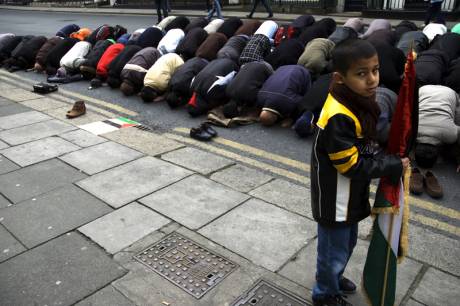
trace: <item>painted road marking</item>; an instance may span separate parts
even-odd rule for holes
[[[131,116],[137,116],[138,113],[125,108],[116,104],[114,104],[98,99],[81,94],[73,92],[60,88],[59,87],[59,92],[65,95],[72,97],[76,99],[87,101],[97,105],[105,107],[126,115]],[[2,74],[7,77],[11,77],[21,81],[24,81],[30,84],[34,84],[36,81],[31,80],[24,77],[18,76],[11,73],[0,70],[0,74]],[[2,80],[9,81],[7,79],[0,77]]]
[[[212,141],[253,155],[282,163],[296,169],[309,172],[310,168],[309,165],[302,162],[278,155],[247,145],[240,144],[220,137],[215,137]],[[411,196],[409,196],[410,204],[422,209],[430,211],[440,215],[446,216],[450,218],[460,220],[460,212],[453,209],[444,207],[428,201]],[[188,134],[191,129],[179,127],[174,129],[174,131],[184,134]],[[377,189],[375,185],[371,185],[370,190],[374,194]],[[297,180],[304,184],[308,181],[304,180]],[[299,175],[294,173],[295,175]]]

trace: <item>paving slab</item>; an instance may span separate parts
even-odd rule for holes
[[[132,203],[102,217],[79,228],[79,231],[100,245],[108,252],[112,254],[116,253],[127,247],[136,241],[149,234],[159,229],[170,222],[170,220],[147,208],[137,203]]]
[[[2,174],[16,170],[20,168],[20,167],[2,155],[0,155],[0,174]]]
[[[16,239],[1,225],[0,226],[0,263],[26,250],[26,248]]]
[[[189,169],[205,175],[218,170],[234,163],[234,162],[228,159],[221,157],[217,155],[189,147],[181,149],[162,155],[162,159],[166,160]]]
[[[410,245],[409,252],[409,256],[413,258],[458,276],[460,276],[460,264],[459,266],[460,258],[460,241],[443,235],[432,232],[429,228],[423,228],[412,224],[410,225],[409,236]]]
[[[0,118],[0,129],[10,129],[32,124],[45,121],[53,119],[51,117],[45,114],[29,109],[29,111],[17,114],[1,117]]]
[[[64,107],[68,107],[69,109],[69,104],[64,102],[59,101],[51,98],[45,97],[46,98],[41,98],[32,100],[28,100],[21,102],[21,104],[30,108],[40,111],[42,111],[50,109],[54,109]]]
[[[2,141],[0,141],[0,150],[4,149],[9,147],[9,145]]]
[[[213,173],[210,178],[220,183],[242,192],[247,192],[264,184],[271,180],[273,177],[262,172],[242,165],[235,165],[220,171]]]
[[[11,206],[13,204],[10,201],[0,194],[0,209],[3,208]]]
[[[0,85],[0,90],[2,91],[6,89],[17,88],[17,86],[7,83],[3,82],[1,82]]]
[[[108,141],[106,139],[95,135],[89,132],[80,129],[68,132],[59,135],[59,138],[60,137],[77,145],[81,147],[88,147]]]
[[[405,306],[427,306],[425,305],[420,303],[412,299],[410,299],[406,304]]]
[[[10,104],[5,106],[0,106],[0,118],[6,116],[15,115],[13,114],[18,114],[30,111],[31,109],[22,105],[15,103],[14,104]]]
[[[80,149],[81,148],[59,137],[50,137],[8,148],[2,151],[2,154],[6,157],[22,167],[60,156],[66,153],[72,152]]]
[[[20,202],[62,186],[82,179],[86,177],[86,175],[57,159],[53,159],[47,161],[14,171],[6,174],[0,175],[0,192],[14,203]]]
[[[14,103],[14,102],[5,98],[1,97],[0,98],[0,107],[3,106],[9,105]],[[1,87],[0,89],[1,91]]]
[[[272,203],[288,210],[302,215],[307,217],[312,218],[311,207],[311,200],[310,189],[301,186],[281,179],[276,179],[251,191],[249,194],[270,203]]]
[[[65,123],[58,120],[51,120],[49,121],[36,123],[31,125],[25,126],[3,131],[0,132],[0,138],[6,142],[12,145],[16,145],[52,136],[76,129],[76,127]]]
[[[97,121],[105,120],[108,118],[107,117],[88,110],[89,107],[87,107],[87,113],[79,117],[71,119],[68,119],[66,116],[67,111],[68,111],[72,108],[72,104],[64,107],[44,110],[44,114],[45,113],[52,117],[56,118],[60,120],[76,126],[82,125],[90,123]]]
[[[2,286],[0,286],[0,293],[3,305],[70,305],[77,302],[125,274],[125,270],[109,257],[99,248],[77,233],[70,233],[52,240],[31,250],[0,264],[0,273],[2,277]]]
[[[110,285],[98,291],[94,294],[80,302],[74,305],[77,306],[137,306],[129,300],[113,287]]]
[[[150,132],[140,130],[137,128],[131,127],[133,128],[123,128],[116,131],[111,132],[103,134],[103,137],[127,146],[149,155],[154,156],[168,152],[183,147],[184,145],[163,136]]]
[[[311,289],[314,285],[315,281],[317,251],[317,238],[309,243],[307,247],[297,254],[296,258],[290,262],[280,270],[279,274],[286,277],[299,284]],[[347,277],[357,284],[358,290],[357,294],[348,295],[348,299],[354,306],[368,306],[365,298],[362,292],[361,283],[362,274],[369,244],[369,242],[359,239],[357,245],[343,275]],[[397,288],[395,305],[399,305],[415,279],[423,265],[411,259],[406,258],[402,264],[398,265],[397,282]]]
[[[226,258],[239,265],[239,267],[222,280],[219,284],[199,299],[195,298],[156,273],[152,272],[143,265],[135,261],[131,260],[124,262],[124,267],[131,271],[127,275],[112,284],[116,288],[137,305],[168,305],[193,306],[230,305],[234,301],[244,292],[254,285],[257,280],[262,278],[280,286],[287,290],[304,298],[308,298],[309,294],[307,289],[292,282],[253,263],[222,247],[200,235],[182,227],[178,229],[172,228],[171,231],[175,231],[205,248]],[[162,229],[162,232],[155,232],[125,250],[125,252],[116,254],[114,258],[116,258],[120,255],[124,255],[123,258],[131,258],[133,254],[137,254],[155,242],[161,240],[165,235],[170,233],[169,229]]]
[[[455,306],[459,304],[459,295],[460,281],[458,278],[438,270],[430,267],[426,272],[418,286],[412,297],[423,304],[430,306]]]
[[[34,198],[9,207],[0,211],[0,218],[3,218],[2,224],[18,239],[27,247],[30,248],[56,237],[111,212],[111,208],[101,201],[77,187],[70,184]]]
[[[139,159],[106,171],[92,176],[77,183],[82,188],[96,196],[113,207],[117,208],[149,194],[157,190],[173,183],[191,174],[189,171],[156,158],[152,157],[144,157]]]
[[[198,229],[236,206],[249,198],[249,196],[231,189],[199,175],[193,175],[139,200],[142,203],[181,224],[191,229]]]
[[[10,88],[10,89],[2,91],[0,91],[0,96],[1,96],[7,99],[17,102],[21,102],[22,101],[43,98],[43,96],[32,92],[30,90],[26,90],[21,88]]]
[[[276,271],[307,243],[307,241],[316,235],[316,223],[298,215],[257,199],[251,199],[199,230],[201,234],[229,249],[272,271]]]
[[[144,154],[114,142],[105,142],[100,144],[64,155],[60,159],[90,175],[109,169],[141,157]]]

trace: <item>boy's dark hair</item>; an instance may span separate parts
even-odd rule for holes
[[[351,39],[347,39],[337,44],[332,51],[331,57],[332,59],[333,70],[345,75],[350,68],[351,64],[355,61],[359,59],[367,59],[372,57],[377,54],[375,47],[369,42],[365,40],[353,38]]]

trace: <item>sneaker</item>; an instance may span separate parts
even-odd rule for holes
[[[431,171],[427,171],[425,175],[425,186],[427,194],[434,198],[442,198],[443,196],[443,190],[439,183],[437,179]]]
[[[345,294],[352,294],[356,292],[356,285],[350,280],[344,277],[341,277],[339,281],[339,289]]]
[[[344,299],[344,296],[338,295],[337,296],[331,297],[326,297],[322,299],[318,300],[313,299],[313,306],[353,306],[353,305]]]
[[[423,183],[424,179],[423,175],[418,168],[413,168],[412,171],[410,182],[410,187],[409,185],[410,192],[416,195],[419,195],[423,193]]]

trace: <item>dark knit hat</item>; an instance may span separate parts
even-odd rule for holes
[[[158,94],[155,89],[152,88],[147,86],[144,86],[141,91],[140,94],[141,97],[144,102],[149,103],[147,102],[152,102],[158,95]]]
[[[125,80],[121,83],[120,88],[120,89],[124,95],[129,96],[134,94],[135,93],[135,89],[132,83],[128,80]]]
[[[435,145],[423,143],[419,143],[416,145],[415,152],[415,159],[417,163],[417,165],[423,168],[432,168],[436,162],[438,155],[438,149]]]

